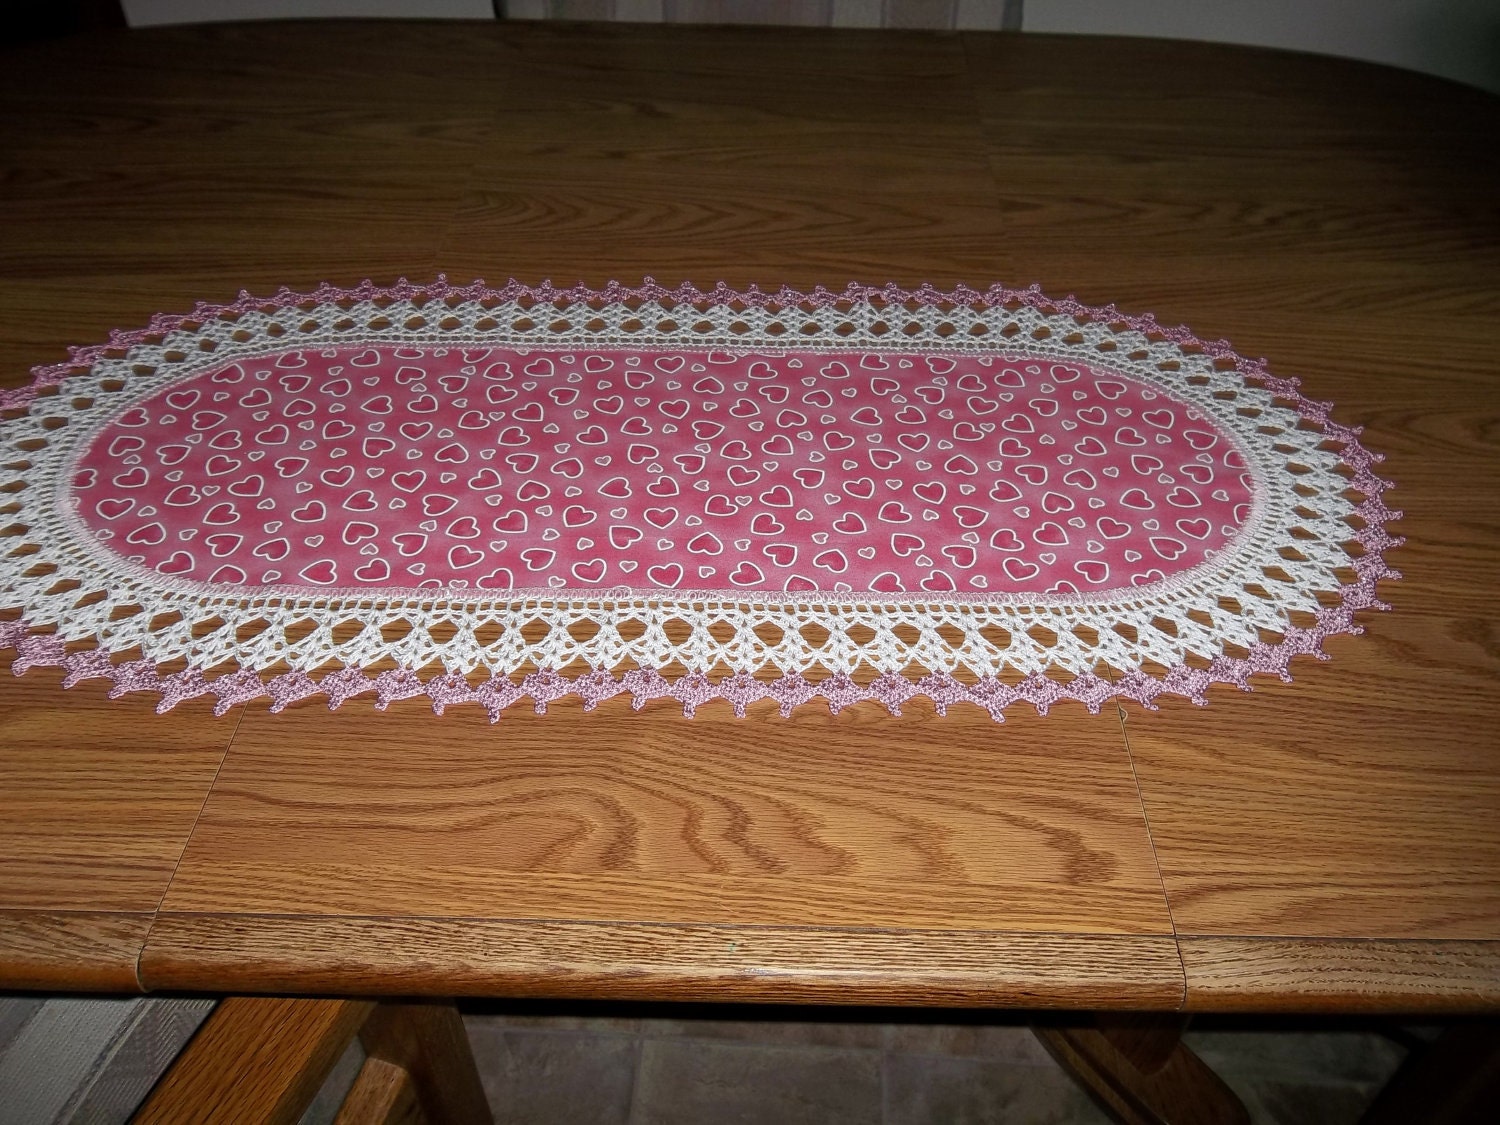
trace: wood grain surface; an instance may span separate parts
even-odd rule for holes
[[[148,986],[412,989],[826,1001],[844,978],[874,1000],[1110,1003],[1096,966],[1142,1008],[1181,1003],[1182,965],[1100,953],[1184,943],[1191,1006],[1493,1006],[1500,925],[1500,456],[1500,382],[1492,333],[1500,305],[1500,101],[1444,81],[1357,63],[1258,50],[1136,40],[664,27],[325,22],[162,29],[12,49],[0,79],[0,382],[150,315],[251,290],[429,277],[782,284],[1026,282],[1228,338],[1366,429],[1407,512],[1389,613],[1363,615],[1368,630],[1294,666],[1296,683],[1213,691],[1209,707],[1013,718],[998,728],[972,710],[889,720],[867,705],[838,716],[731,718],[711,708],[689,723],[662,707],[508,716],[492,729],[470,708],[435,719],[415,702],[376,715],[365,701],[214,720],[197,704],[157,718],[141,699],[107,702],[97,685],[62,694],[46,671],[0,683],[0,908],[152,911],[167,892],[144,962]],[[1384,953],[1380,971],[1325,990],[1289,967],[1334,943]],[[786,933],[773,973],[710,956],[719,933]],[[836,966],[845,933],[881,935]]]
[[[353,1037],[376,1006],[371,1002],[339,999],[229,997],[221,1001],[131,1119],[133,1125],[229,1125],[250,1121],[272,1125],[292,1125],[298,1121]]]
[[[386,1120],[426,1121],[433,1125],[495,1125],[462,1017],[452,1000],[438,1003],[396,1002],[379,1004],[359,1032],[369,1062],[380,1060],[399,1067],[411,1077],[413,1107],[407,1110],[398,1090],[385,1106]],[[350,1111],[347,1099],[339,1120],[361,1123],[370,1119]],[[366,1076],[362,1070],[351,1099]]]
[[[1195,1012],[1260,1012],[1492,1013],[1500,1004],[1500,950],[1495,942],[1247,938],[1181,937],[1178,942],[1187,979],[1186,1008]]]
[[[339,1109],[332,1125],[423,1125],[426,1119],[421,1115],[410,1073],[400,1067],[377,1058],[366,1058],[352,1087]]]
[[[111,702],[98,682],[63,693],[56,670],[35,670],[20,680],[11,679],[9,655],[0,659],[0,833],[0,909],[153,911],[157,908],[234,731],[235,721],[217,721],[199,705],[165,722],[159,721],[142,695]]]
[[[1176,1009],[1183,1000],[1182,970],[1173,938],[1088,934],[1007,933],[990,931],[568,922],[482,918],[380,918],[164,913],[157,918],[141,963],[146,988],[168,990],[296,991],[318,994],[501,996],[582,999],[717,1001],[971,1007]]]
[[[43,991],[133,992],[142,991],[137,970],[140,953],[154,917],[150,912],[137,912],[0,910],[0,988]]]
[[[169,912],[487,916],[569,920],[990,929],[1168,934],[1170,925],[1119,729],[1078,709],[996,725],[978,714],[882,721],[863,710],[744,721],[708,708],[690,723],[666,703],[635,715],[618,699],[589,715],[564,704],[545,717],[518,711],[492,727],[476,707],[435,718],[422,704],[330,714],[322,704],[247,714],[163,904]],[[327,737],[333,719],[348,753],[308,752]]]

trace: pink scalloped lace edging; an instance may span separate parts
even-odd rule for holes
[[[1003,712],[1015,702],[1030,702],[1042,716],[1057,702],[1078,701],[1096,715],[1110,699],[1133,700],[1154,711],[1161,695],[1178,695],[1204,706],[1211,686],[1224,682],[1248,691],[1252,674],[1271,673],[1290,683],[1289,664],[1299,654],[1328,659],[1321,646],[1331,636],[1364,632],[1354,619],[1357,609],[1390,609],[1374,597],[1375,582],[1400,575],[1385,565],[1366,568],[1359,581],[1343,587],[1343,604],[1319,611],[1313,628],[1288,627],[1279,643],[1254,645],[1245,659],[1220,655],[1202,670],[1179,664],[1158,679],[1138,669],[1113,682],[1089,673],[1064,683],[1036,673],[1013,685],[989,676],[967,684],[945,674],[931,674],[918,680],[887,673],[862,686],[845,674],[833,674],[815,682],[795,673],[767,683],[743,672],[716,682],[697,672],[670,680],[653,670],[635,669],[618,676],[601,669],[570,679],[553,670],[531,673],[517,683],[500,676],[472,686],[463,675],[445,674],[422,680],[413,670],[391,670],[372,676],[353,668],[328,673],[317,680],[302,672],[285,673],[267,680],[248,668],[211,678],[196,668],[163,675],[149,659],[114,664],[103,649],[67,654],[65,643],[54,636],[32,634],[23,622],[0,623],[0,648],[16,648],[12,671],[17,677],[34,667],[62,667],[65,689],[98,677],[111,680],[110,699],[139,691],[159,692],[158,715],[194,697],[213,696],[215,715],[224,715],[232,706],[268,696],[273,713],[303,699],[326,694],[330,711],[352,698],[373,692],[380,711],[399,700],[427,697],[438,716],[450,705],[479,703],[494,723],[509,706],[529,696],[539,715],[554,701],[576,694],[588,711],[604,701],[626,693],[637,711],[654,699],[676,699],[688,718],[707,702],[724,699],[741,718],[751,703],[772,699],[786,718],[797,707],[822,698],[834,715],[857,702],[876,702],[896,716],[912,698],[927,697],[941,716],[955,703],[972,703],[1003,723]]]
[[[303,699],[325,694],[331,711],[351,698],[374,692],[378,710],[398,701],[426,696],[437,715],[453,704],[479,703],[495,723],[505,709],[529,696],[539,715],[554,701],[576,694],[587,710],[624,693],[637,711],[654,699],[677,699],[688,718],[709,701],[725,700],[741,718],[754,701],[773,700],[785,718],[797,707],[822,698],[834,715],[857,702],[876,702],[896,716],[912,698],[927,697],[941,716],[955,703],[974,703],[999,722],[1010,705],[1027,701],[1043,716],[1056,702],[1078,701],[1097,714],[1110,699],[1131,700],[1153,710],[1162,695],[1176,695],[1205,706],[1209,687],[1223,683],[1248,691],[1252,674],[1273,674],[1290,683],[1290,663],[1301,654],[1327,660],[1323,646],[1330,637],[1364,632],[1354,618],[1358,610],[1390,610],[1376,595],[1378,582],[1402,577],[1382,556],[1405,541],[1384,528],[1403,514],[1384,505],[1383,494],[1392,485],[1372,471],[1384,458],[1360,444],[1363,427],[1347,427],[1328,419],[1333,404],[1304,398],[1297,378],[1269,375],[1265,359],[1250,360],[1236,354],[1227,341],[1201,341],[1188,328],[1161,326],[1151,314],[1128,315],[1108,306],[1047,298],[1038,287],[940,290],[926,284],[914,290],[850,285],[844,290],[733,290],[722,283],[707,292],[687,284],[668,290],[648,278],[641,287],[527,286],[512,279],[503,289],[489,289],[482,280],[456,288],[441,275],[433,284],[378,287],[368,280],[349,290],[325,284],[309,294],[283,288],[269,300],[242,291],[231,305],[198,304],[188,316],[157,314],[143,330],[111,332],[107,344],[69,349],[69,362],[34,368],[32,384],[0,393],[0,409],[24,408],[38,393],[109,354],[227,313],[278,309],[311,301],[448,299],[555,302],[667,300],[682,304],[742,304],[753,307],[825,307],[842,302],[880,299],[891,305],[994,305],[1017,303],[1042,311],[1120,324],[1232,362],[1240,376],[1254,379],[1342,446],[1339,460],[1351,470],[1348,488],[1366,497],[1355,509],[1364,525],[1352,535],[1365,552],[1349,561],[1356,579],[1338,588],[1339,604],[1319,610],[1311,628],[1288,626],[1278,643],[1253,645],[1245,658],[1220,655],[1200,670],[1181,663],[1156,678],[1137,668],[1112,681],[1088,673],[1065,683],[1036,673],[1013,685],[989,676],[967,684],[943,673],[914,680],[889,672],[862,686],[843,673],[812,681],[797,673],[766,682],[744,672],[716,681],[699,672],[669,680],[653,669],[635,669],[618,676],[601,668],[571,679],[549,669],[531,673],[518,682],[499,676],[474,686],[457,673],[422,678],[408,668],[371,675],[351,667],[313,678],[304,672],[285,673],[266,680],[250,668],[211,677],[198,668],[163,675],[150,659],[115,663],[104,649],[67,654],[65,642],[49,634],[33,634],[24,620],[0,623],[0,649],[15,648],[14,676],[36,667],[61,667],[67,689],[88,679],[109,679],[111,699],[136,691],[157,691],[159,715],[190,699],[213,695],[216,716],[238,704],[269,697],[273,713]]]
[[[880,300],[889,305],[992,307],[1013,304],[1052,314],[1071,315],[1121,325],[1183,345],[1199,348],[1214,358],[1233,359],[1242,374],[1263,374],[1265,359],[1250,361],[1236,355],[1227,341],[1201,341],[1186,326],[1164,327],[1150,314],[1126,315],[1114,305],[1088,306],[1073,298],[1049,299],[1036,284],[1020,290],[997,284],[983,291],[960,285],[949,292],[926,284],[908,291],[892,283],[879,288],[851,283],[841,292],[818,286],[809,293],[787,287],[766,292],[753,285],[740,292],[722,282],[706,292],[686,283],[670,289],[647,277],[639,288],[612,282],[597,291],[582,284],[562,289],[548,281],[533,287],[512,279],[496,290],[479,278],[467,286],[454,286],[441,273],[433,283],[416,286],[403,277],[394,286],[382,287],[367,279],[358,286],[345,288],[324,283],[311,292],[296,292],[284,286],[272,297],[257,297],[243,289],[230,304],[197,303],[190,314],[154,314],[146,327],[133,330],[112,329],[104,344],[68,347],[69,361],[32,368],[30,384],[0,391],[0,410],[25,407],[43,390],[106,357],[180,329],[225,316],[255,311],[270,312],[311,302],[395,300],[493,300],[499,302],[529,300],[540,304],[669,300],[676,305],[740,305],[757,308],[824,308],[841,303]]]

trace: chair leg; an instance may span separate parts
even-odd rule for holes
[[[493,1120],[463,1024],[454,1003],[389,1002],[380,1004],[359,1033],[369,1059],[378,1059],[408,1073],[416,1102],[429,1125],[491,1125]]]
[[[295,1125],[356,1032],[368,1057],[337,1119],[349,1125],[377,1122],[387,1125],[494,1125],[461,1019],[453,1003],[414,1003],[268,997],[231,997],[222,1001],[131,1120],[138,1125],[237,1125],[248,1122]]]
[[[277,1125],[295,1125],[353,1036],[377,1005],[370,1001],[256,997],[228,997],[220,1003],[131,1120],[139,1125],[234,1125],[251,1121]]]
[[[430,1125],[418,1104],[414,1085],[409,1072],[385,1060],[368,1057],[338,1112],[334,1125]]]
[[[1174,1016],[1100,1017],[1090,1026],[1063,1028],[1038,1026],[1031,1029],[1055,1060],[1117,1121],[1129,1125],[1248,1125],[1250,1115],[1234,1092],[1180,1040],[1184,1021]]]

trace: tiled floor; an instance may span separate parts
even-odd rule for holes
[[[1106,1119],[1051,1060],[1027,1027],[1027,1019],[1068,1021],[1040,1014],[746,1007],[465,1002],[461,1005],[487,1094],[500,1125],[802,1125],[977,1125],[989,1122],[1060,1125],[1102,1122]],[[1351,1125],[1402,1060],[1404,1044],[1433,1039],[1438,1028],[1400,1028],[1374,1023],[1216,1021],[1203,1021],[1188,1033],[1189,1044],[1241,1095],[1256,1122],[1280,1125]],[[356,1038],[303,1118],[303,1125],[330,1125],[364,1060]],[[44,1006],[42,998],[0,996],[0,1054]],[[129,1110],[122,1102],[114,1116],[87,1111],[69,1121],[123,1121]],[[19,1120],[16,1098],[0,1103],[0,1123]],[[118,1052],[110,1045],[111,1065],[141,1052]]]
[[[464,1006],[467,1028],[497,1121],[506,1125],[804,1125],[986,1125],[1081,1125],[1108,1121],[1048,1056],[1021,1019],[987,1019],[964,1013],[897,1014],[866,1010],[721,1009],[477,1003]],[[1406,1054],[1397,1039],[1372,1025],[1218,1023],[1197,1025],[1188,1035],[1189,1044],[1241,1095],[1257,1124],[1286,1125],[1353,1123]]]

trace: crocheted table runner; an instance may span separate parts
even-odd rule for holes
[[[494,719],[513,701],[676,698],[689,714],[708,700],[842,706],[874,699],[896,714],[912,696],[980,705],[998,719],[1011,702],[1152,700],[1168,691],[1202,702],[1209,685],[1277,672],[1333,634],[1359,631],[1354,611],[1373,606],[1392,538],[1375,456],[1289,380],[1185,331],[1025,290],[782,292],[453,286],[439,283],[249,296],[113,336],[0,398],[0,492],[5,500],[0,643],[18,649],[14,670],[61,664],[67,685],[92,677],[161,695],[159,709],[208,693],[219,709],[267,695],[274,709],[319,693],[334,707],[355,695],[483,704]]]

